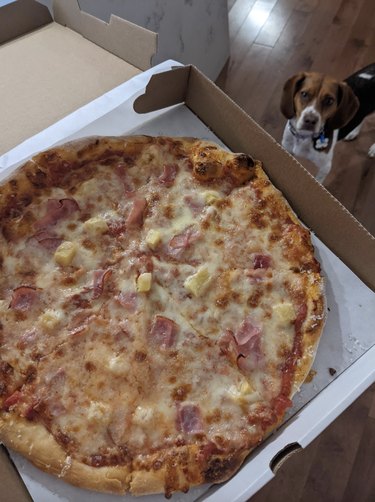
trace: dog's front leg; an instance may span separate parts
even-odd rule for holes
[[[294,151],[294,138],[289,129],[288,125],[287,123],[284,129],[282,140],[282,144],[283,148],[287,150],[289,153],[293,155]]]
[[[323,155],[321,159],[319,159],[319,163],[316,163],[317,167],[318,167],[318,171],[315,177],[318,182],[323,183],[330,171],[332,166],[332,159],[327,155],[324,159]]]

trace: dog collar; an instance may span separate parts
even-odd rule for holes
[[[304,134],[296,130],[289,119],[288,126],[290,131],[292,135],[298,139],[308,139],[309,137],[313,140],[314,148],[318,150],[322,150],[327,148],[329,144],[329,138],[325,137],[324,127],[321,128],[319,132],[311,135],[308,131],[306,134]]]
[[[314,148],[318,150],[323,150],[327,148],[329,144],[329,138],[326,137],[324,133],[324,129],[322,129],[319,133],[318,137],[317,138],[313,138],[314,140]]]

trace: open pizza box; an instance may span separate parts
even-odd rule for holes
[[[251,454],[237,474],[223,485],[198,487],[185,494],[174,494],[172,501],[236,502],[247,500],[272,478],[280,465],[293,452],[305,447],[368,387],[375,379],[375,318],[375,240],[346,210],[264,131],[196,68],[169,61],[142,72],[136,68],[115,58],[127,74],[112,75],[114,81],[96,89],[97,95],[80,94],[80,102],[74,103],[74,97],[56,77],[58,101],[64,101],[57,118],[47,105],[41,110],[33,109],[37,124],[14,123],[9,129],[3,126],[5,146],[0,143],[0,179],[4,178],[26,159],[37,152],[68,140],[91,135],[143,134],[182,136],[194,136],[215,141],[233,151],[247,153],[263,161],[264,167],[273,182],[285,195],[301,220],[313,231],[317,257],[321,263],[326,282],[328,318],[313,368],[316,373],[311,382],[304,384],[293,400],[294,405],[281,427]],[[1,499],[12,500],[59,501],[98,502],[136,499],[130,496],[112,496],[81,490],[38,470],[14,452],[2,449],[0,455]],[[23,114],[32,118],[28,102],[35,99],[35,89],[22,88],[26,95],[21,97],[13,82],[8,83],[7,92],[19,117]],[[58,20],[64,19],[65,8],[84,22],[75,25],[78,32],[85,33],[78,26],[98,22],[77,10],[77,0],[57,2]],[[0,61],[6,51],[54,28],[58,34],[70,30],[49,21],[45,27],[0,47]],[[137,498],[141,501],[158,502],[165,500],[163,494]],[[134,38],[130,45],[137,46],[142,33],[133,26]],[[41,83],[41,77],[31,67],[27,70]],[[89,42],[104,57],[114,57]],[[76,90],[85,89],[88,82],[81,80]],[[75,57],[71,54],[66,57],[66,65],[70,65]],[[117,19],[123,29],[127,32],[128,24]],[[43,89],[39,94],[39,107],[43,102]],[[80,36],[78,45],[89,43]],[[144,70],[143,62],[133,64]],[[24,5],[35,2],[23,0]],[[152,54],[150,42],[148,56]]]

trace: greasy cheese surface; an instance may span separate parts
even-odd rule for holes
[[[94,467],[131,463],[151,453],[157,455],[169,447],[201,442],[213,444],[218,451],[249,450],[259,442],[267,427],[278,420],[288,404],[292,383],[293,359],[298,351],[297,340],[301,324],[313,316],[315,306],[305,292],[316,284],[320,292],[320,278],[307,231],[303,229],[263,174],[240,186],[228,178],[203,182],[192,177],[192,161],[187,154],[176,156],[169,143],[148,143],[115,163],[95,160],[87,173],[37,193],[25,210],[5,226],[1,235],[1,392],[4,413],[17,413],[28,420],[42,422],[70,456]],[[223,162],[232,154],[222,153]]]

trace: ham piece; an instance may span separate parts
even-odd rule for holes
[[[163,167],[163,173],[159,176],[158,181],[162,184],[168,187],[172,186],[176,177],[178,170],[178,166],[175,164],[165,164]]]
[[[150,332],[150,336],[152,340],[155,344],[161,348],[165,349],[170,348],[175,344],[176,338],[178,331],[178,325],[172,320],[162,316],[156,315]]]
[[[188,226],[182,233],[176,235],[169,241],[167,250],[168,254],[175,258],[179,258],[188,247],[193,243],[200,237],[200,233],[197,229],[192,226]]]
[[[93,291],[92,298],[95,299],[99,298],[103,292],[104,288],[105,280],[109,278],[112,273],[113,272],[109,269],[104,270],[100,269],[94,271],[93,285],[92,287]]]
[[[259,347],[259,339],[261,332],[260,328],[249,316],[244,319],[234,336],[237,343],[238,349],[239,354],[246,357],[255,351],[258,351]]]
[[[32,236],[32,237],[39,245],[46,249],[50,251],[52,251],[56,250],[63,240],[55,235],[53,232],[49,232],[48,230],[41,230]]]
[[[130,313],[135,313],[137,309],[138,303],[138,294],[135,292],[121,292],[120,294],[116,296],[116,299],[121,305],[124,309]]]
[[[204,432],[203,424],[200,410],[198,406],[194,404],[187,403],[183,403],[178,406],[177,417],[177,421],[178,427],[180,431],[186,434],[198,434]]]
[[[29,286],[21,286],[13,290],[12,297],[10,304],[10,308],[16,310],[25,312],[30,309],[37,299],[38,295],[36,288]]]
[[[60,199],[61,200],[54,199],[50,199],[47,201],[46,214],[40,219],[36,221],[34,225],[37,230],[44,229],[56,225],[57,222],[68,217],[72,214],[80,209],[78,203],[74,199],[70,198]]]
[[[132,207],[127,217],[125,222],[126,228],[133,228],[142,226],[143,222],[144,211],[145,211],[147,204],[146,198],[136,198],[132,203]]]
[[[5,400],[3,404],[3,410],[8,411],[9,411],[10,408],[18,403],[21,399],[23,397],[21,392],[17,390],[6,399]]]
[[[267,255],[259,254],[255,254],[253,257],[253,265],[254,269],[266,269],[270,267],[271,265],[271,257]]]
[[[240,369],[244,371],[250,371],[260,365],[263,358],[261,348],[261,340],[262,328],[248,315],[242,322],[235,333],[229,330],[224,333],[218,342],[221,352],[231,359],[235,358]]]

